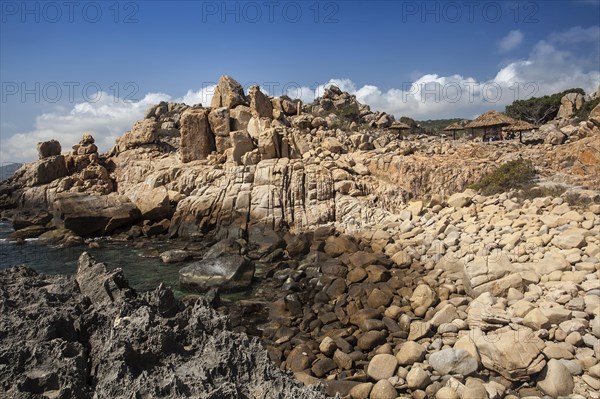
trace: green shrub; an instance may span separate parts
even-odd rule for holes
[[[536,172],[531,162],[523,159],[510,161],[500,166],[490,173],[482,177],[482,179],[469,187],[479,191],[484,195],[491,195],[515,189],[525,189],[531,187],[536,176]]]
[[[574,115],[574,117],[578,117],[582,120],[584,120],[588,119],[590,113],[599,103],[600,105],[600,97],[590,101],[588,101],[583,104],[582,108],[579,109]]]

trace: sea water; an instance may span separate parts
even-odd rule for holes
[[[82,252],[87,251],[98,261],[106,263],[109,270],[120,267],[132,287],[139,291],[154,290],[161,282],[171,287],[178,294],[183,294],[178,290],[178,272],[180,268],[184,267],[186,263],[170,264],[164,264],[157,255],[163,250],[169,249],[167,243],[156,243],[151,250],[137,248],[129,243],[101,241],[100,248],[90,248],[86,245],[80,245],[68,247],[54,246],[39,243],[39,239],[28,239],[23,243],[18,243],[6,237],[13,231],[10,221],[0,221],[0,270],[19,265],[27,265],[40,273],[72,275],[76,272],[77,261]]]

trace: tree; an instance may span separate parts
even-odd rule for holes
[[[539,97],[534,97],[524,100],[517,100],[506,107],[505,112],[508,116],[518,119],[524,120],[537,125],[545,123],[555,118],[561,105],[561,100],[563,96],[569,93],[579,93],[585,96],[585,91],[580,88],[572,88],[556,94]]]

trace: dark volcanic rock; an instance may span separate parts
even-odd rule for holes
[[[228,330],[228,320],[211,309],[202,298],[190,303],[183,303],[174,298],[171,291],[160,286],[153,292],[138,296],[121,279],[119,271],[106,272],[104,267],[86,254],[81,257],[77,278],[39,275],[25,266],[0,271],[0,398],[115,398],[119,397],[272,398],[321,398],[325,396],[315,388],[303,388],[298,382],[275,367],[257,339]]]

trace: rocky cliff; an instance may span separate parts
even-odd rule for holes
[[[519,157],[531,159],[545,177],[559,176],[562,182],[593,188],[600,187],[598,130],[600,125],[599,109],[587,121],[558,121],[544,128],[542,137],[548,144],[531,145],[509,142],[490,143],[422,137],[404,140],[394,126],[394,116],[372,111],[353,96],[332,86],[312,104],[303,104],[285,97],[268,97],[255,85],[247,94],[235,80],[224,75],[220,80],[210,107],[206,107],[164,102],[150,108],[144,118],[118,139],[114,149],[101,155],[89,133],[66,155],[57,142],[39,143],[40,159],[20,169],[15,176],[0,186],[0,207],[30,211],[46,211],[53,216],[53,226],[67,229],[81,236],[110,234],[136,224],[149,231],[184,237],[215,231],[222,237],[247,235],[248,225],[255,224],[272,229],[303,230],[334,222],[340,231],[354,231],[397,220],[397,214],[409,198],[422,198],[442,201],[453,193],[460,191],[500,163]],[[28,219],[18,210],[16,218]]]

